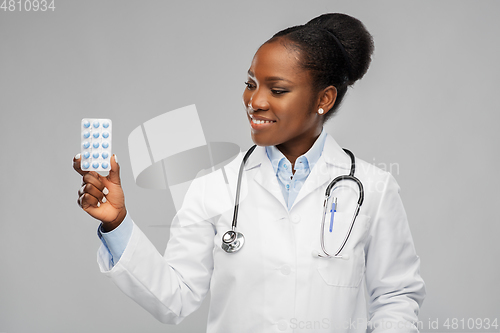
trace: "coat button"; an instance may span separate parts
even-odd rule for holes
[[[279,331],[285,331],[288,327],[288,325],[286,321],[284,320],[282,320],[278,322],[277,326]]]
[[[300,221],[300,215],[294,213],[290,215],[290,218],[293,223],[299,223]]]
[[[291,269],[290,266],[286,265],[285,265],[281,267],[281,273],[284,275],[288,275],[291,273]]]

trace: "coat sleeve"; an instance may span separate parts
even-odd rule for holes
[[[399,195],[399,187],[392,175],[387,173],[384,188],[382,192],[377,210],[371,225],[365,249],[366,261],[366,282],[369,299],[369,319],[368,332],[418,332],[418,317],[419,309],[425,296],[425,286],[419,272],[420,260],[416,254],[405,211]]]
[[[203,182],[199,178],[192,183],[186,195],[183,205],[175,217],[170,229],[170,239],[163,257],[135,223],[130,239],[120,259],[114,266],[110,265],[110,254],[102,245],[98,252],[98,261],[101,271],[106,275],[126,294],[163,323],[177,324],[200,306],[208,291],[213,268],[213,242],[215,230],[211,220],[206,217],[203,200]]]

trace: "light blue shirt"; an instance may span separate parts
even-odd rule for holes
[[[132,220],[127,212],[126,217],[118,227],[109,232],[103,232],[101,228],[102,224],[98,227],[97,233],[103,244],[111,255],[112,256],[111,260],[113,265],[117,263],[124,251],[132,234],[133,224]]]
[[[316,164],[322,153],[326,139],[326,133],[323,129],[320,135],[313,145],[307,152],[296,159],[294,167],[295,173],[294,175],[292,171],[291,163],[276,146],[266,146],[266,152],[272,164],[285,200],[288,210],[290,210],[299,193],[301,188],[306,180],[315,164]]]
[[[290,161],[274,146],[266,146],[266,152],[273,166],[275,172],[286,203],[289,211],[290,210],[302,186],[316,163],[321,156],[327,135],[323,129],[322,132],[311,148],[304,154],[298,157],[294,166],[295,174],[292,173]],[[111,263],[116,264],[121,257],[127,245],[132,233],[133,223],[128,213],[126,217],[118,227],[109,232],[103,232],[100,225],[97,233],[103,244],[112,256]]]

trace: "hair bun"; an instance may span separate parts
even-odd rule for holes
[[[345,14],[337,13],[330,13],[321,15],[313,19],[305,25],[326,30],[335,36],[340,42],[344,48],[349,60],[350,70],[349,84],[352,84],[356,81],[362,78],[367,71],[371,61],[371,56],[374,49],[374,45],[372,37],[361,21]]]
[[[278,42],[298,54],[296,58],[300,67],[310,73],[312,90],[318,92],[330,86],[334,86],[337,91],[336,99],[334,104],[324,117],[324,121],[330,118],[340,106],[349,86],[364,76],[370,64],[374,47],[372,37],[360,21],[345,14],[324,14],[313,19],[304,25],[290,27],[278,32],[270,39],[266,43]]]

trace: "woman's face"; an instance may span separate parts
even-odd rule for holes
[[[254,143],[261,146],[279,145],[287,151],[294,147],[303,147],[309,145],[303,153],[309,149],[321,132],[322,126],[322,120],[318,112],[318,99],[313,90],[310,76],[308,72],[300,68],[297,59],[299,55],[296,51],[287,49],[280,42],[272,42],[262,45],[255,55],[248,71],[248,77],[247,86],[243,94],[243,100],[251,127],[251,135]]]

